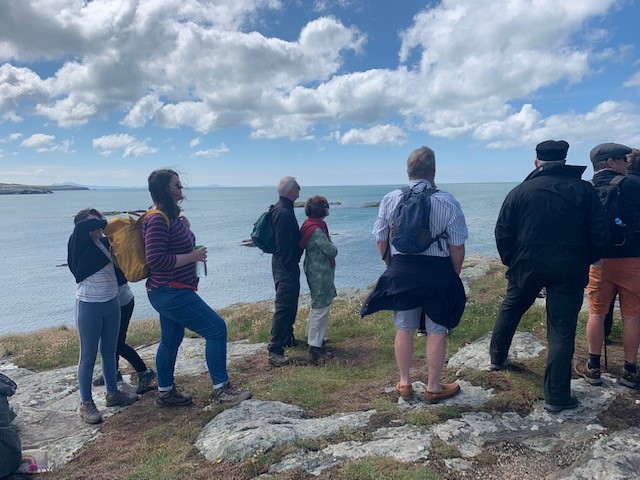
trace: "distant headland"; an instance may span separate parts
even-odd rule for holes
[[[88,187],[77,185],[48,185],[44,186],[38,185],[28,185],[8,183],[0,183],[0,195],[27,194],[50,194],[55,191],[82,190],[89,190]]]

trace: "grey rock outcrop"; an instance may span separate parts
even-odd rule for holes
[[[339,414],[321,418],[309,418],[305,411],[299,407],[279,402],[269,402],[257,400],[247,400],[236,407],[225,411],[214,418],[198,435],[195,445],[208,460],[243,461],[261,452],[307,440],[335,438],[343,429],[360,429],[366,427],[374,411]]]
[[[489,347],[491,336],[491,332],[483,336],[476,341],[463,347],[454,355],[449,359],[448,368],[455,368],[459,371],[464,369],[471,370],[488,370],[490,362],[489,351]],[[528,359],[539,356],[545,348],[541,341],[534,334],[527,332],[519,332],[514,335],[507,362]]]

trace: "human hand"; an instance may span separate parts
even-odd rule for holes
[[[207,249],[206,247],[202,247],[194,250],[195,261],[201,261],[206,262],[207,256]]]

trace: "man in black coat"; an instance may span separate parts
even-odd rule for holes
[[[11,379],[0,373],[0,478],[3,479],[16,471],[20,465],[22,456],[21,451],[21,442],[15,429],[10,425],[11,419],[7,397],[14,395],[16,388],[16,384]]]
[[[299,243],[301,237],[297,220],[294,211],[294,201],[299,197],[300,186],[294,177],[283,177],[280,181],[278,187],[279,201],[275,204],[272,214],[272,221],[275,238],[275,251],[272,257],[272,272],[276,290],[275,309],[271,325],[271,336],[268,348],[269,364],[278,367],[290,364],[290,359],[284,355],[284,347],[295,345],[293,327],[297,312],[300,287],[300,272],[299,263],[302,253]]]
[[[588,281],[589,264],[599,259],[608,239],[607,226],[602,206],[592,185],[580,178],[586,167],[565,165],[568,142],[548,140],[537,145],[536,150],[535,170],[519,185],[508,194],[500,211],[495,230],[497,248],[502,261],[507,267],[508,288],[494,327],[490,346],[491,370],[501,370],[505,365],[512,339],[521,318],[535,300],[542,287],[546,287],[547,329],[548,352],[544,383],[545,409],[553,413],[578,406],[578,400],[570,394],[571,366],[578,313],[582,305],[584,288]]]

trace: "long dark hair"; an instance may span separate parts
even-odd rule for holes
[[[178,173],[170,169],[159,169],[153,171],[148,178],[148,188],[155,206],[167,214],[170,219],[177,219],[182,209],[174,200],[169,191],[169,184],[173,176],[179,176]]]

